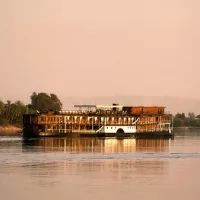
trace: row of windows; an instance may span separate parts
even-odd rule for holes
[[[59,122],[59,118],[53,117],[41,117],[41,121],[55,121]]]
[[[53,121],[51,122],[55,121],[53,122],[57,121],[57,122],[65,120],[63,118],[49,117],[41,117],[41,121],[45,122],[48,121]],[[92,119],[88,120],[91,122],[92,122]],[[73,121],[75,121],[74,118]],[[115,123],[117,123],[116,120]],[[125,121],[127,121],[126,119]],[[101,122],[101,119],[100,120]],[[94,121],[95,121],[95,120],[94,119]],[[124,123],[125,123],[125,122],[124,121]]]
[[[65,126],[63,125],[59,125],[57,126],[53,125],[55,126],[50,125],[46,125],[46,128],[49,129],[65,129]]]

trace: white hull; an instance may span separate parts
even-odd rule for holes
[[[112,133],[136,133],[136,126],[134,125],[122,126],[116,125],[118,126],[110,126],[104,125],[106,126],[102,126],[99,130],[95,131],[98,133],[103,133],[107,134]]]

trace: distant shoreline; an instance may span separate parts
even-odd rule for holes
[[[200,129],[200,127],[189,127],[184,126],[180,127],[172,127],[175,129]]]

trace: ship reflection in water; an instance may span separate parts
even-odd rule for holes
[[[144,139],[122,139],[104,138],[106,139],[98,138],[40,138],[40,139],[29,141],[23,143],[23,153],[35,152],[39,158],[34,158],[38,162],[37,166],[41,169],[36,171],[34,165],[34,173],[44,174],[46,171],[48,176],[49,171],[53,172],[55,176],[55,172],[71,175],[75,175],[80,174],[97,178],[100,177],[104,179],[115,179],[119,180],[126,179],[134,179],[140,181],[150,181],[149,176],[151,177],[157,175],[158,177],[168,173],[168,161],[160,159],[153,158],[152,155],[161,154],[165,152],[169,152],[169,148],[170,140],[158,139],[154,140]],[[40,163],[44,158],[45,162]],[[38,174],[34,174],[34,176],[38,176]]]
[[[97,152],[102,153],[121,153],[142,152],[168,152],[169,150],[170,139],[133,139],[135,138],[129,139],[125,139],[107,138],[101,139],[103,138],[40,138],[35,140],[25,141],[23,143],[23,151],[31,151],[56,152],[81,153],[93,153]]]

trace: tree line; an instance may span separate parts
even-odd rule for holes
[[[31,103],[27,105],[26,105],[20,101],[19,100],[15,102],[8,101],[5,103],[2,101],[0,101],[0,125],[6,125],[10,124],[18,126],[21,126],[22,122],[22,115],[28,113],[32,113],[32,114],[41,112],[50,111],[57,111],[62,109],[62,104],[59,98],[55,94],[39,93],[33,92],[33,93],[30,97]]]
[[[187,117],[185,114],[186,113],[177,113],[173,118],[173,123],[174,127],[200,127],[200,115],[196,115],[192,112],[189,112]]]
[[[20,125],[22,123],[21,118],[22,120],[22,115],[25,114],[26,110],[26,106],[20,101],[17,101],[13,103],[11,101],[7,101],[7,103],[0,101],[0,125],[5,125],[9,124]]]

